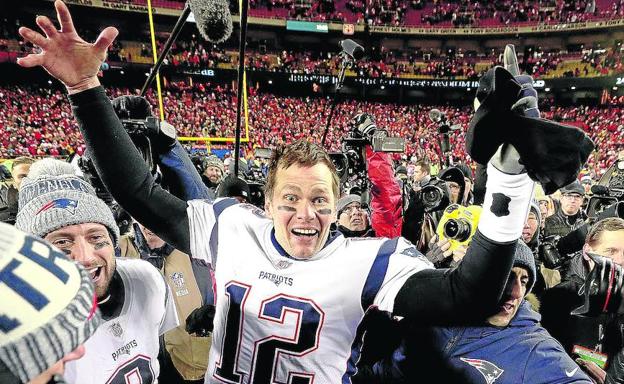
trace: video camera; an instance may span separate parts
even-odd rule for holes
[[[587,256],[591,258],[595,264],[593,269],[586,278],[584,284],[579,292],[580,295],[584,296],[584,304],[580,307],[572,311],[572,315],[597,316],[601,314],[615,314],[620,315],[624,314],[624,294],[623,290],[624,278],[624,272],[623,267],[617,264],[612,259],[588,252]]]
[[[330,153],[329,155],[335,167],[343,188],[347,194],[361,194],[368,190],[368,181],[366,163],[366,154],[365,145],[371,145],[373,151],[378,152],[401,153],[405,151],[405,142],[404,138],[396,137],[389,137],[386,130],[378,129],[371,114],[362,113],[355,116],[349,123],[350,127],[346,137],[342,138],[342,151],[338,153]]]
[[[466,207],[456,204],[452,204],[445,209],[437,227],[436,232],[441,240],[448,240],[450,244],[449,250],[453,251],[463,245],[468,246],[476,231],[482,209],[480,206],[473,205]]]
[[[434,212],[446,209],[450,203],[450,191],[445,181],[434,177],[432,177],[429,181],[418,193],[417,197],[423,204],[425,212]]]

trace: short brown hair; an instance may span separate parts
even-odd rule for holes
[[[612,232],[622,230],[624,230],[624,219],[616,217],[610,217],[599,221],[592,226],[586,238],[586,244],[593,247],[599,240],[602,233],[607,231]]]
[[[25,156],[21,156],[14,159],[13,158],[12,165],[12,169],[17,166],[26,164],[28,165],[32,165],[36,160],[33,158]]]
[[[334,165],[326,151],[318,145],[302,139],[289,144],[281,146],[273,151],[269,164],[269,169],[265,189],[265,196],[270,199],[273,194],[278,169],[283,168],[285,169],[293,165],[297,165],[310,167],[320,163],[324,164],[328,167],[332,174],[332,189],[336,200],[340,194],[340,181]]]
[[[415,162],[414,166],[420,166],[421,168],[421,170],[423,170],[427,172],[427,174],[430,174],[430,165],[429,161],[425,158],[422,158]]]

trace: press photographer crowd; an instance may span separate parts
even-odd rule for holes
[[[463,104],[408,105],[342,97],[346,70],[365,57],[365,49],[353,40],[341,40],[334,69],[338,71],[333,97],[278,96],[252,84],[242,98],[242,79],[233,87],[190,80],[164,82],[162,104],[151,84],[160,66],[157,61],[140,93],[129,87],[104,87],[102,69],[120,31],[108,26],[92,41],[78,32],[66,3],[55,0],[56,18],[36,16],[36,28],[20,26],[18,35],[37,50],[21,54],[15,63],[24,71],[41,68],[62,87],[3,83],[0,89],[0,299],[0,383],[68,384],[169,383],[308,383],[624,383],[624,133],[621,96],[605,94],[600,105],[561,106],[538,91],[534,78],[522,72],[513,43],[505,45],[496,63],[479,74],[478,87]],[[223,42],[233,30],[227,2],[194,0],[184,7],[182,22],[192,10],[202,36],[212,42]],[[580,7],[597,17],[596,2],[560,3],[544,14],[538,2],[524,21],[559,12],[567,20]],[[463,7],[484,11],[468,23],[491,18],[519,18],[514,9],[502,15],[486,4],[435,4],[435,9],[449,13]],[[235,138],[234,143],[194,146],[187,137]],[[218,18],[218,32],[202,25],[202,18]],[[431,10],[427,1],[411,1],[411,8]],[[536,66],[542,54],[527,60]]]

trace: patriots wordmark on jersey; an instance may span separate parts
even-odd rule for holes
[[[160,369],[157,358],[159,351],[159,336],[178,325],[178,319],[171,293],[161,274],[146,261],[140,260],[117,258],[116,273],[119,273],[124,285],[124,301],[122,310],[118,316],[103,323],[85,344],[85,355],[80,359],[66,364],[65,377],[69,383],[92,384],[130,384],[135,383],[156,384]]]
[[[346,239],[341,235],[330,238],[322,250],[308,260],[297,260],[286,254],[275,238],[272,221],[264,216],[262,211],[250,205],[237,205],[233,199],[223,199],[211,204],[204,201],[191,201],[188,208],[191,232],[191,248],[193,257],[201,258],[215,265],[217,308],[206,383],[350,383],[359,353],[358,327],[367,308],[374,304],[383,310],[392,311],[396,294],[409,276],[432,265],[404,239]]]

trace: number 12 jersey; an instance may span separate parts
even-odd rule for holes
[[[272,383],[296,384],[349,383],[359,354],[358,327],[368,307],[373,306],[392,312],[396,295],[409,276],[432,265],[405,239],[346,239],[341,235],[331,237],[321,251],[308,260],[298,260],[287,255],[275,239],[272,221],[265,217],[262,210],[247,204],[240,205],[231,199],[222,199],[213,204],[200,200],[190,201],[188,207],[192,256],[206,260],[215,267],[216,311],[213,337],[205,383],[267,384]]]

